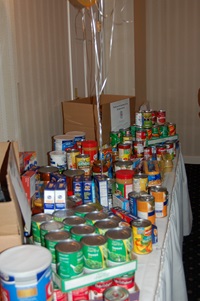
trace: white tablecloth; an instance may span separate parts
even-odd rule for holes
[[[167,218],[156,218],[156,224],[158,228],[158,243],[153,245],[153,251],[147,255],[137,255],[138,259],[138,265],[135,277],[136,282],[140,290],[140,301],[188,301],[187,295],[182,258],[182,247],[183,237],[190,234],[192,226],[192,213],[188,191],[187,180],[183,158],[180,149],[174,161],[173,171],[165,174],[164,181],[162,185],[167,188],[169,194],[168,213]]]

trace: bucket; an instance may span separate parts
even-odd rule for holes
[[[67,163],[65,162],[67,161],[66,158],[66,152],[64,151],[52,151],[49,153],[50,161],[50,165],[53,166],[57,167],[60,170],[65,170],[66,168]]]
[[[65,150],[69,149],[73,148],[75,143],[74,138],[74,136],[70,135],[58,135],[53,137],[54,141],[54,150],[59,151],[67,151]]]
[[[6,250],[0,254],[0,272],[1,294],[3,296],[3,300],[28,301],[53,301],[53,284],[51,268],[51,263],[52,257],[50,251],[43,247],[34,245],[21,245]]]

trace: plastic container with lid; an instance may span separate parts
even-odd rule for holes
[[[82,141],[82,153],[85,154],[89,154],[90,156],[90,161],[92,165],[94,161],[95,160],[97,159],[98,151],[98,146],[97,141],[93,140],[84,140],[86,141]]]
[[[123,169],[116,171],[116,192],[120,194],[124,197],[128,199],[128,193],[132,191],[133,191],[133,182],[134,170],[128,170]]]

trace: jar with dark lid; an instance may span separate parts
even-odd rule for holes
[[[108,176],[108,167],[105,160],[96,160],[93,162],[92,171],[93,176],[98,175],[104,174],[104,175]]]

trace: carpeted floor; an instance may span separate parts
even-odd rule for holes
[[[188,301],[200,301],[200,165],[190,164],[185,164],[186,171],[188,182],[188,186],[191,204],[193,216],[193,224],[191,234],[188,236],[184,237],[183,246],[183,261],[185,273],[186,282],[188,295]]]

